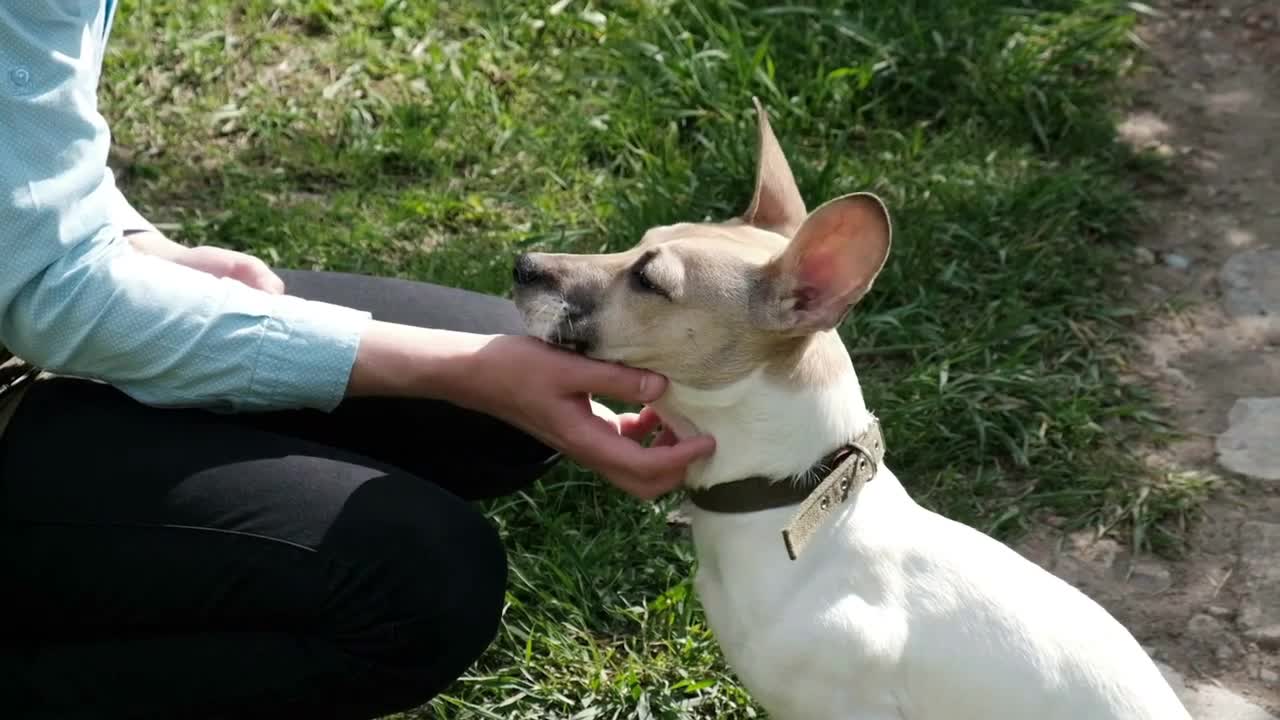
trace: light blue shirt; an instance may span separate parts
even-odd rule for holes
[[[114,14],[110,0],[0,0],[0,346],[49,371],[106,381],[145,403],[161,406],[199,406],[233,411],[308,407],[330,410],[342,399],[369,313],[289,296],[276,296],[137,252],[121,233],[126,229],[153,229],[121,195],[106,164],[111,135],[95,98],[106,44]]]

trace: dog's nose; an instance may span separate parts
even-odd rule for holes
[[[518,285],[528,286],[546,281],[548,277],[547,273],[530,253],[523,253],[517,258],[513,272],[514,282]]]

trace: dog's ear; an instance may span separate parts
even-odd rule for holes
[[[758,98],[753,97],[758,123],[758,150],[756,184],[753,197],[749,206],[742,216],[742,220],[748,224],[791,237],[805,218],[806,208],[786,158],[771,128],[767,112]]]
[[[766,330],[798,335],[808,334],[836,327],[848,312],[866,293],[884,265],[890,251],[892,230],[888,210],[877,196],[867,193],[854,193],[826,202],[806,218],[785,250],[765,266],[753,298],[753,313],[758,323]]]

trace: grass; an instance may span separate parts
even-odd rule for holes
[[[626,248],[647,226],[676,220],[726,217],[744,208],[753,180],[753,93],[765,102],[810,206],[844,191],[873,190],[886,199],[897,222],[894,252],[874,291],[844,327],[871,408],[884,419],[891,464],[923,503],[999,537],[1012,539],[1041,513],[1110,528],[1160,548],[1170,544],[1164,520],[1192,508],[1198,494],[1182,484],[1151,479],[1123,449],[1151,419],[1148,399],[1119,381],[1129,317],[1113,282],[1142,217],[1134,181],[1148,166],[1117,143],[1110,118],[1116,82],[1133,60],[1125,5],[1099,0],[918,0],[898,3],[628,2],[435,2],[400,0],[251,0],[196,2],[123,0],[107,60],[103,109],[114,125],[125,189],[143,210],[182,242],[219,244],[253,252],[281,265],[396,275],[505,294],[514,253],[527,248],[579,251]],[[569,466],[530,491],[487,506],[513,556],[508,606],[499,639],[471,672],[432,705],[439,718],[746,718],[760,715],[722,662],[689,584],[695,562],[688,541],[665,528],[665,512],[674,498],[650,507],[630,501]]]

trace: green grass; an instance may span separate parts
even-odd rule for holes
[[[872,189],[887,200],[897,224],[894,252],[876,287],[844,327],[870,407],[884,420],[892,467],[923,503],[1002,538],[1014,538],[1039,512],[1112,528],[1160,548],[1176,540],[1163,521],[1195,506],[1198,489],[1148,477],[1124,450],[1152,418],[1147,399],[1117,380],[1130,318],[1113,282],[1141,217],[1135,181],[1149,166],[1117,143],[1111,128],[1114,86],[1133,58],[1126,7],[1102,0],[919,0],[891,3],[824,2],[818,8],[727,0],[570,3],[486,2],[450,3],[402,0],[251,0],[196,2],[124,0],[107,61],[103,110],[113,123],[128,194],[178,240],[248,249],[278,264],[403,276],[505,294],[514,253],[529,248],[578,251],[625,248],[649,225],[741,212],[753,184],[753,94],[765,101],[810,207],[839,193]],[[653,507],[633,502],[569,467],[529,492],[488,506],[513,555],[509,605],[500,637],[472,672],[433,704],[440,718],[747,718],[759,714],[723,664],[688,582],[695,563],[688,541],[664,527],[670,499]]]

